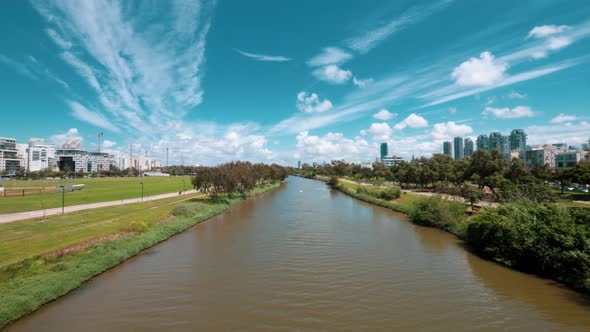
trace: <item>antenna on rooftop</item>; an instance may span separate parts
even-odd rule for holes
[[[98,142],[98,149],[97,149],[100,154],[101,144],[101,137],[103,136],[103,132],[101,132],[97,134]]]

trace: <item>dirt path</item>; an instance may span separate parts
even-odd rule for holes
[[[53,209],[41,210],[31,211],[8,214],[0,214],[0,223],[5,223],[28,219],[43,217],[44,213],[47,216],[62,214],[62,208],[51,208]],[[114,201],[94,203],[70,206],[65,207],[64,213],[67,213],[85,210],[105,207],[116,206],[138,203],[141,203],[141,198],[135,198],[131,199],[127,199]],[[143,202],[151,201],[179,196],[178,192],[163,194],[145,197],[143,198]],[[187,195],[196,193],[196,190],[190,190],[183,193],[182,195]]]

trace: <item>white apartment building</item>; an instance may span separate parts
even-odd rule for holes
[[[402,157],[394,155],[387,155],[389,156],[384,156],[381,161],[382,164],[386,166],[394,166],[400,163],[405,160]]]
[[[13,138],[0,137],[0,172],[8,171],[9,175],[14,175],[21,166],[20,161],[18,158],[18,151],[16,145],[16,140]]]
[[[20,167],[25,169],[26,171],[28,168],[28,144],[24,143],[16,143],[17,157],[19,159]]]
[[[43,139],[33,138],[29,140],[27,151],[27,164],[26,169],[29,171],[38,171],[46,169],[50,169],[55,170],[57,167],[55,149],[52,145],[46,144]]]

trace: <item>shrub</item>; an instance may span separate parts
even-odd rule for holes
[[[193,216],[197,214],[205,208],[202,203],[198,202],[193,202],[191,203],[187,203],[176,206],[172,211],[173,216],[184,217],[189,217]]]
[[[334,187],[338,185],[338,177],[334,176],[331,176],[327,183],[330,187]]]
[[[578,210],[569,209],[559,204],[518,203],[502,206],[496,209],[488,209],[473,218],[467,229],[467,240],[474,249],[483,256],[506,265],[528,272],[532,272],[559,280],[579,289],[590,293],[590,228],[587,223],[588,219],[588,211],[582,212]]]
[[[466,218],[464,205],[460,203],[445,200],[441,197],[439,195],[416,201],[410,214],[410,217],[412,221],[420,225],[438,227],[450,231],[458,227],[456,224],[464,223]]]
[[[141,221],[134,221],[130,223],[128,230],[135,233],[142,233],[148,230],[148,226],[145,222]]]
[[[400,188],[394,187],[388,187],[384,189],[383,189],[380,194],[380,198],[386,200],[391,200],[399,198],[401,196],[401,192]]]

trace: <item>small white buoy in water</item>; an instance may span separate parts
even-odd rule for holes
[[[300,189],[299,192],[303,192],[304,191]]]

